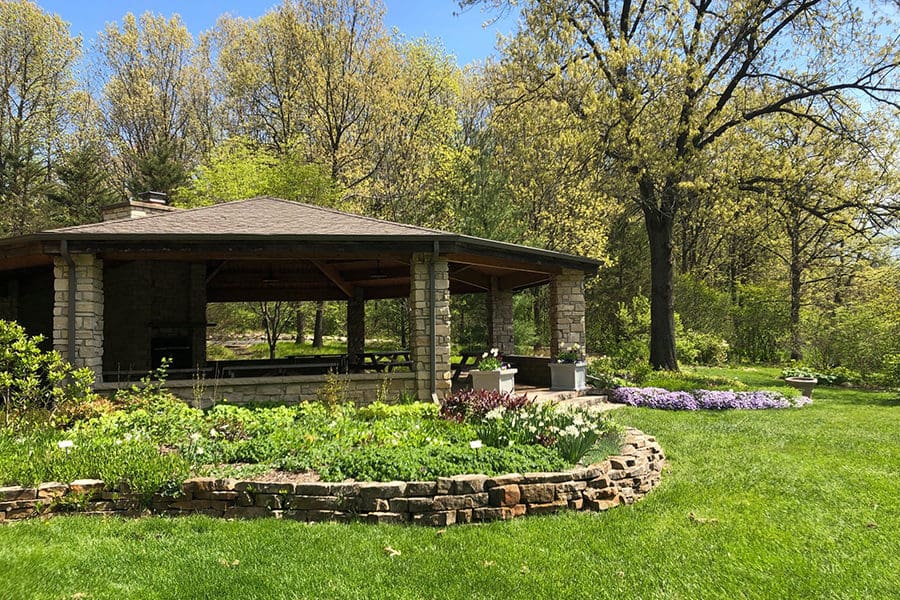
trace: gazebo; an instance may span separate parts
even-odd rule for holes
[[[372,299],[409,298],[409,371],[390,373],[390,388],[425,400],[450,393],[450,293],[482,293],[487,294],[489,346],[513,354],[513,292],[535,286],[550,285],[551,355],[571,344],[585,345],[583,278],[597,269],[598,261],[566,254],[397,223],[265,196],[183,211],[168,205],[163,195],[148,193],[138,199],[106,208],[102,222],[0,240],[0,318],[16,320],[31,334],[42,334],[71,363],[94,370],[98,390],[116,389],[129,373],[152,371],[164,355],[174,359],[168,388],[180,396],[208,401],[225,396],[231,401],[300,399],[314,396],[325,377],[301,365],[272,375],[257,370],[244,377],[234,368],[225,377],[218,363],[206,360],[207,302],[344,300],[347,307],[348,367],[357,366],[365,352],[365,302]],[[373,400],[386,375],[345,367],[347,381],[363,401]]]

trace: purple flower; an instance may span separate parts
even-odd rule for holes
[[[800,407],[811,403],[811,399],[806,397],[790,400],[777,391],[757,391],[745,392],[698,390],[691,392],[670,392],[661,388],[646,388],[620,387],[611,392],[611,401],[633,406],[672,410],[695,410],[699,409],[714,410],[736,409],[753,410],[776,408]]]

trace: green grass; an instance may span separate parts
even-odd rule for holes
[[[342,354],[347,352],[347,343],[328,339],[323,341],[323,346],[319,348],[313,347],[311,343],[298,344],[293,342],[287,342],[279,341],[276,346],[276,358],[285,358],[293,356],[303,356],[327,354]],[[389,341],[378,341],[366,340],[366,351],[384,351],[401,349],[398,343]],[[269,355],[269,347],[265,342],[252,345],[249,349],[249,358],[267,359]]]
[[[411,527],[322,524],[312,525],[276,521],[228,522],[203,518],[130,520],[69,517],[0,526],[0,598],[149,598],[730,598],[900,598],[900,395],[818,387],[813,405],[802,409],[744,412],[674,412],[621,408],[616,419],[656,434],[671,460],[660,487],[638,504],[601,514],[568,514],[485,525],[454,527],[443,531]],[[778,382],[776,369],[743,370],[708,369],[711,375],[736,376],[751,386],[770,387]],[[402,552],[389,557],[386,546]]]

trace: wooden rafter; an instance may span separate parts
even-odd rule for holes
[[[353,286],[346,282],[338,271],[330,265],[317,260],[310,260],[310,263],[320,270],[325,276],[345,294],[347,298],[353,298]]]

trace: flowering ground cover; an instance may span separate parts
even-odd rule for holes
[[[789,397],[777,391],[764,391],[699,390],[687,391],[669,391],[665,389],[654,387],[639,388],[635,387],[619,387],[610,391],[610,401],[631,406],[671,410],[721,410],[730,409],[751,410],[778,409],[794,407],[798,408],[811,403],[811,399],[805,396]]]
[[[0,526],[0,597],[33,599],[292,598],[577,598],[658,600],[705,598],[895,598],[900,587],[900,477],[900,394],[839,388],[816,389],[815,402],[802,410],[736,411],[663,411],[622,407],[615,418],[656,436],[666,451],[668,464],[660,486],[639,503],[600,514],[574,513],[436,530],[416,527],[299,523],[273,520],[227,522],[203,517],[184,518],[104,519],[74,516]],[[778,369],[715,370],[761,390],[778,385]]]

